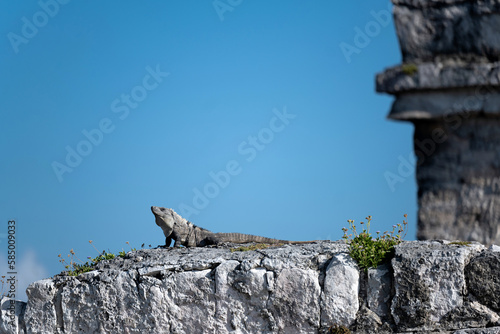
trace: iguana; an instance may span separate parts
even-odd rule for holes
[[[166,242],[165,247],[169,247],[173,239],[175,242],[174,247],[182,245],[186,247],[201,247],[209,245],[216,245],[222,243],[248,243],[253,242],[271,244],[301,244],[312,243],[315,241],[293,241],[281,240],[239,233],[215,233],[197,226],[177,214],[174,210],[167,208],[152,206],[151,210],[155,217],[156,223],[163,231],[166,238]]]

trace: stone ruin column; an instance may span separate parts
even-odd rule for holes
[[[394,95],[395,99],[388,117],[394,120],[408,121],[414,123],[414,150],[416,157],[416,175],[418,186],[418,239],[438,239],[478,241],[485,244],[500,244],[500,36],[500,0],[392,0],[394,7],[394,19],[403,59],[403,64],[385,70],[377,76],[377,91]]]

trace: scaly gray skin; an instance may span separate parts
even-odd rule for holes
[[[172,239],[175,240],[174,247],[182,245],[186,247],[201,247],[209,245],[216,245],[222,243],[251,243],[249,242],[272,244],[300,244],[311,243],[315,241],[304,241],[298,242],[268,238],[264,237],[238,233],[214,233],[208,230],[199,227],[188,221],[176,213],[174,210],[167,208],[152,206],[151,209],[155,217],[156,224],[162,229],[166,239],[166,247],[170,246]]]

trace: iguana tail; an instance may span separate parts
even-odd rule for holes
[[[249,243],[253,242],[257,243],[274,244],[302,244],[311,243],[315,241],[294,241],[282,240],[264,237],[246,234],[236,233],[216,233],[217,238],[220,242],[235,243]]]

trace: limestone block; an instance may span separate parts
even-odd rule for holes
[[[444,0],[439,1],[417,0],[394,0],[395,5],[394,10],[395,24],[404,61],[423,60],[431,60],[441,56],[450,56],[454,55],[470,59],[480,58],[492,60],[498,60],[500,56],[500,37],[498,33],[500,29],[500,4],[495,1],[476,1]]]
[[[274,319],[270,313],[265,311],[267,307],[267,303],[269,296],[267,277],[267,271],[263,268],[259,268],[249,269],[248,271],[242,270],[238,261],[228,261],[219,265],[215,271],[215,291],[216,307],[215,314],[216,324],[215,322],[216,333],[231,333],[234,331],[241,333],[256,333],[260,332],[264,333],[271,330],[275,327],[275,323]]]
[[[440,327],[440,322],[448,313],[461,307],[464,303],[464,297],[467,293],[464,274],[464,269],[470,258],[485,247],[476,243],[468,246],[462,246],[451,247],[438,242],[406,242],[396,246],[396,255],[392,262],[394,273],[395,295],[392,303],[391,312],[398,329],[406,331],[419,330],[430,331]]]
[[[500,118],[479,118],[462,116],[446,118],[442,121],[415,122],[414,150],[418,157],[416,178],[419,186],[418,238],[423,239],[441,239],[478,241],[487,245],[500,242],[500,181],[500,134],[499,130]]]
[[[390,315],[390,306],[392,283],[392,274],[389,265],[385,264],[377,267],[368,269],[367,278],[367,307],[381,318],[385,318]]]
[[[500,84],[500,62],[486,62],[473,63],[458,59],[443,59],[432,62],[421,62],[398,65],[387,69],[383,72],[378,74],[376,78],[376,88],[377,92],[385,92],[391,94],[398,94],[408,92],[438,90],[447,91],[452,94],[454,92],[449,89],[473,88],[471,91],[480,98],[496,90],[484,87],[498,87]],[[415,70],[408,72],[412,68]]]
[[[320,325],[320,301],[321,289],[318,278],[318,272],[312,270],[308,270],[296,268],[292,268],[281,271],[276,277],[273,297],[271,298],[272,304],[271,312],[275,315],[276,322],[280,333],[316,333]]]
[[[25,329],[24,318],[23,318],[26,306],[25,302],[17,300],[2,296],[0,299],[0,334],[25,334]]]
[[[477,299],[482,304],[487,306],[498,312],[500,308],[500,252],[495,252],[487,251],[471,260],[471,261],[466,268],[466,277],[469,290]],[[493,296],[497,296],[499,298],[490,298]]]
[[[321,318],[321,322],[323,326],[327,326],[337,324],[345,326],[349,326],[354,323],[359,307],[358,294],[359,296],[359,268],[353,259],[346,253],[341,253],[334,256],[326,270],[323,292],[321,298],[322,311]]]
[[[481,328],[488,327],[492,325],[500,325],[500,319],[499,315],[485,306],[477,302],[466,301],[464,305],[453,310],[443,317],[441,321],[441,326],[445,328]]]
[[[95,271],[78,276],[66,281],[59,289],[61,308],[61,326],[65,332],[82,332],[105,333],[126,330],[132,333],[140,333],[140,329],[149,328],[144,326],[145,318],[141,317],[141,304],[136,282],[137,277],[135,272],[114,270],[101,272]]]
[[[29,285],[26,291],[28,302],[24,317],[28,334],[29,333],[39,334],[52,333],[60,333],[60,329],[62,324],[62,317],[60,305],[56,305],[54,302],[57,292],[53,279],[44,279],[46,280],[37,281]]]

